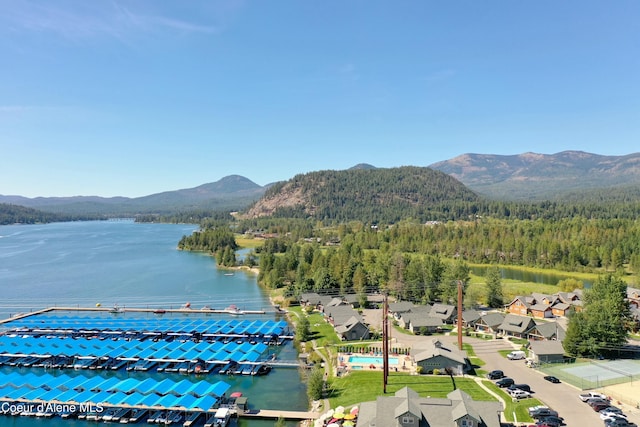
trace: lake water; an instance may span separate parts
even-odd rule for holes
[[[223,308],[231,304],[247,310],[272,310],[266,293],[257,285],[255,275],[237,271],[232,275],[227,271],[217,269],[213,258],[202,254],[177,251],[176,246],[180,238],[196,229],[194,225],[154,224],[137,224],[131,221],[105,221],[25,225],[0,226],[0,317],[5,318],[15,314],[52,306],[61,307],[93,307],[97,304],[107,307],[117,304],[122,307],[177,308],[188,302],[194,310],[208,304],[212,308]],[[280,368],[263,377],[232,377],[211,375],[212,381],[223,380],[231,384],[231,391],[242,391],[248,398],[251,406],[264,409],[303,410],[307,408],[306,389],[297,369]],[[95,426],[95,422],[67,421],[56,419],[47,420],[0,416],[0,426],[30,427]],[[280,359],[290,360],[296,357],[295,349],[289,344],[278,350]],[[273,426],[273,421],[243,421],[237,425],[256,427]],[[275,313],[260,316],[264,319],[276,319]]]
[[[502,278],[534,283],[553,285],[557,285],[559,281],[571,278],[576,278],[570,274],[572,273],[561,274],[549,272],[537,272],[528,271],[525,269],[520,269],[517,267],[501,266],[499,267]],[[469,268],[473,274],[484,277],[489,266],[473,266]],[[591,282],[583,279],[577,279],[582,281],[586,288],[591,287]]]

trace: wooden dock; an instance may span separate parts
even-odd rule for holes
[[[208,309],[178,308],[174,309],[170,308],[166,309],[150,308],[124,307],[118,307],[117,311],[112,307],[59,307],[50,307],[39,310],[26,313],[21,313],[6,319],[0,319],[0,324],[8,323],[23,318],[54,311],[100,312],[116,314],[127,313],[142,313],[169,314],[173,313],[190,314],[227,314],[240,316],[245,314],[249,315],[262,314],[266,314],[266,310],[242,310],[238,313],[233,313],[225,309]]]
[[[238,412],[237,417],[270,419],[277,419],[281,417],[288,420],[295,420],[299,421],[304,420],[314,420],[320,417],[320,413],[308,411],[296,411],[276,410],[261,409],[257,410],[252,410],[244,412]]]

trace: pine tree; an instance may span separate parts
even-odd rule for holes
[[[487,269],[485,274],[486,284],[486,297],[487,305],[492,308],[502,308],[504,304],[500,269],[496,266],[492,266]]]

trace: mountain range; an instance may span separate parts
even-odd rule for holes
[[[577,151],[565,151],[554,154],[525,153],[517,155],[467,154],[429,165],[428,169],[440,171],[454,178],[476,193],[489,199],[523,201],[553,200],[584,197],[591,192],[599,192],[599,198],[613,197],[617,190],[624,189],[626,197],[630,194],[640,194],[640,152],[623,156],[606,156]],[[294,207],[302,189],[313,194],[313,188],[299,182],[302,177],[307,176],[309,180],[320,184],[315,172],[299,175],[285,182],[261,186],[243,176],[233,175],[193,188],[168,191],[137,198],[85,196],[65,197],[44,197],[28,198],[20,196],[0,196],[0,203],[19,205],[49,212],[71,214],[88,213],[92,214],[129,215],[153,213],[164,214],[194,210],[245,210],[263,197],[269,188],[275,189],[267,193],[264,202],[253,208],[253,214],[258,208],[273,211],[278,207]],[[373,165],[361,163],[347,170],[357,175],[335,175],[326,170],[322,177],[331,181],[329,187],[349,195],[354,203],[378,203],[389,196],[381,193],[376,200],[360,200],[357,192],[345,187],[343,179],[353,180],[360,176],[360,180],[352,181],[367,187],[367,179],[372,180],[375,175],[371,171],[380,170]],[[385,175],[385,179],[396,179],[399,184],[400,193],[390,190],[394,198],[405,203],[411,200],[423,201],[430,196],[421,192],[415,184],[410,191],[401,185],[403,181],[401,175],[408,174],[407,182],[426,184],[430,181],[416,176],[426,173],[423,168],[387,168],[392,175]],[[310,205],[303,208],[308,211],[313,209]],[[300,185],[296,191],[291,191],[296,185]],[[385,192],[390,189],[385,182]],[[392,177],[394,171],[402,171]],[[410,196],[409,191],[418,192]],[[455,193],[462,194],[456,187]],[[371,180],[369,187],[376,183]],[[278,195],[277,190],[285,193]]]

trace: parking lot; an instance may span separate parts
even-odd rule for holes
[[[544,380],[543,374],[526,366],[523,360],[508,360],[497,352],[500,349],[507,349],[511,348],[510,344],[504,340],[485,341],[465,338],[465,341],[472,345],[478,357],[487,363],[482,369],[489,371],[496,369],[502,370],[506,376],[513,378],[518,383],[525,383],[530,385],[534,397],[555,410],[563,417],[567,426],[586,427],[605,425],[597,412],[593,411],[590,406],[580,400],[577,396],[582,392],[574,387],[565,383],[554,384]],[[620,405],[614,401],[614,405],[620,407],[629,416],[629,420],[638,424],[640,420],[640,415],[638,410],[627,405]]]

